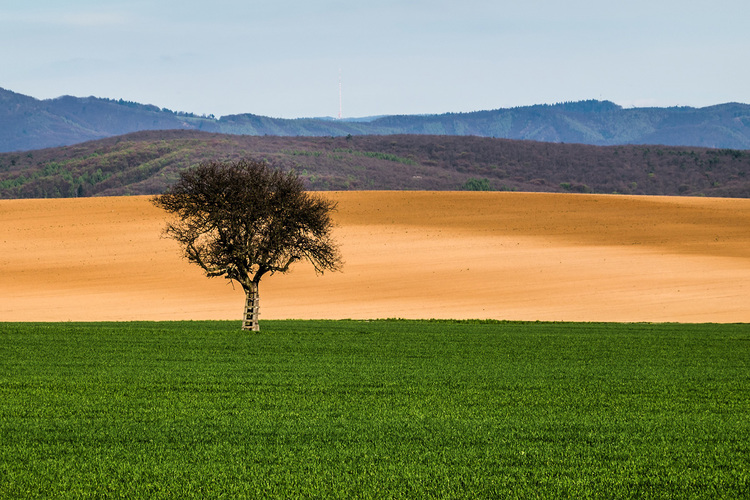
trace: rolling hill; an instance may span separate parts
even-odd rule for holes
[[[298,172],[311,190],[478,190],[656,195],[682,195],[724,197],[750,197],[750,150],[638,145],[602,146],[525,141],[468,136],[412,135],[377,135],[334,137],[296,137],[229,135],[186,130],[140,132],[67,146],[14,153],[0,153],[0,198],[46,198],[152,194],[160,192],[177,179],[180,171],[208,159],[251,158],[265,160],[278,167]]]
[[[430,115],[383,116],[369,120],[341,120],[306,118],[281,119],[248,114],[239,114],[220,117],[202,116],[127,101],[88,97],[84,98],[65,96],[54,99],[40,100],[0,88],[0,152],[21,151],[66,145],[147,130],[181,129],[240,135],[314,136],[381,135],[404,134],[476,136],[561,143],[577,143],[595,145],[652,144],[739,149],[750,149],[750,105],[730,103],[707,107],[639,108],[626,109],[611,102],[594,100],[461,113]]]

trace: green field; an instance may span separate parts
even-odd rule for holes
[[[238,322],[0,324],[0,498],[266,498],[750,498],[750,325],[615,324],[389,321],[263,321],[261,334],[241,333]]]

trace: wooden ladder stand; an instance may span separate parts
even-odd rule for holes
[[[259,331],[259,325],[258,321],[259,317],[259,297],[257,293],[252,294],[246,294],[245,311],[242,330]]]

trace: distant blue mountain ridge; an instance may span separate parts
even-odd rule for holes
[[[22,151],[68,145],[140,131],[178,129],[242,135],[311,136],[381,135],[402,134],[441,135],[466,135],[547,142],[598,145],[652,144],[750,150],[750,104],[728,103],[706,107],[624,108],[609,101],[588,100],[471,112],[428,115],[399,115],[350,119],[315,118],[281,119],[249,114],[230,115],[219,118],[174,111],[152,105],[102,98],[65,96],[53,99],[40,100],[0,88],[0,152]]]

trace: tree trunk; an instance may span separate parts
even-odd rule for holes
[[[250,331],[259,331],[259,306],[258,283],[253,282],[250,287],[245,288],[246,294],[245,311],[242,329]]]

